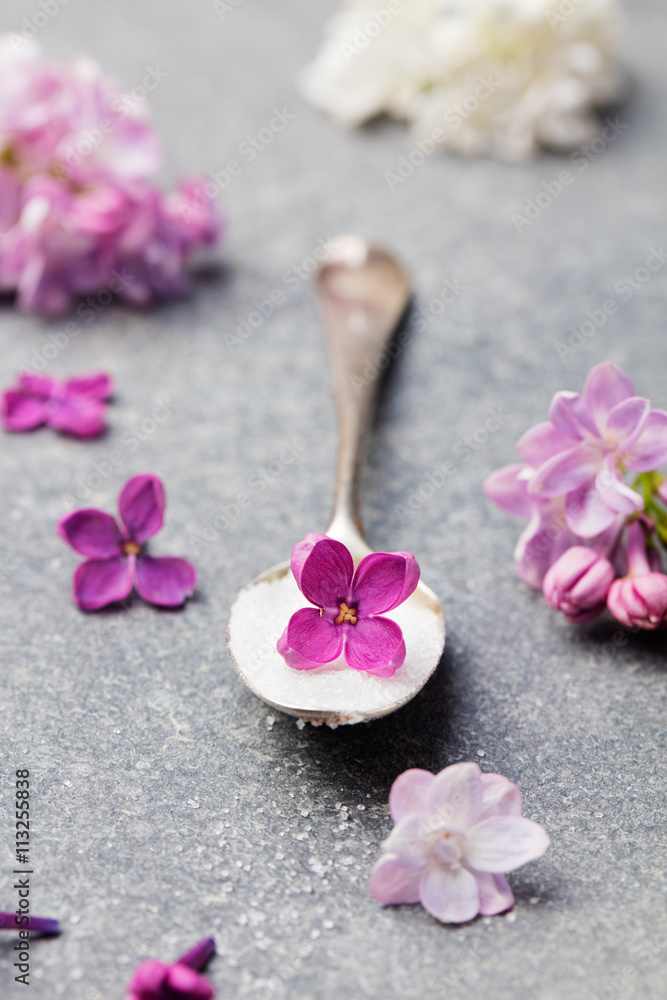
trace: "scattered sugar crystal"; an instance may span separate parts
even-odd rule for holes
[[[304,713],[297,721],[298,728],[303,730],[309,712],[340,716],[340,720],[327,720],[328,725],[344,722],[356,722],[365,717],[379,716],[408,701],[424,684],[439,661],[444,638],[442,624],[419,591],[387,616],[396,621],[402,629],[407,649],[406,661],[393,677],[383,678],[350,669],[342,658],[311,671],[301,671],[289,667],[277,651],[276,644],[292,614],[307,604],[290,571],[282,576],[246,587],[239,594],[233,607],[229,625],[230,646],[240,671],[249,686],[270,703],[280,707],[298,706],[294,714]]]

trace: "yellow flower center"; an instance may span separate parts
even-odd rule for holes
[[[123,544],[123,552],[128,555],[132,554],[137,555],[141,552],[141,547],[135,542],[130,541]]]
[[[335,620],[335,624],[339,625],[344,622],[348,622],[353,625],[356,625],[357,621],[356,613],[356,609],[348,607],[345,603],[340,603],[339,608],[340,613]]]

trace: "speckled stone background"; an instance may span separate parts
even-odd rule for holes
[[[209,0],[70,0],[37,34],[50,57],[89,51],[131,91],[153,69],[167,75],[149,96],[165,149],[164,184],[187,172],[220,172],[234,158],[243,168],[219,194],[230,227],[217,269],[207,269],[191,298],[148,313],[110,305],[47,362],[53,374],[108,368],[118,383],[107,436],[87,445],[45,431],[0,440],[0,621],[1,675],[0,907],[13,908],[13,773],[26,766],[33,776],[33,911],[62,918],[62,938],[33,943],[30,993],[13,981],[11,940],[0,943],[1,996],[78,1000],[120,1000],[133,967],[147,955],[175,959],[201,936],[214,933],[219,951],[209,970],[221,998],[427,998],[435,1000],[618,1000],[663,997],[667,975],[664,637],[632,634],[607,621],[575,630],[516,579],[511,556],[520,525],[485,502],[480,483],[492,468],[515,460],[514,441],[544,415],[553,391],[580,388],[590,366],[608,357],[630,372],[640,393],[667,408],[665,372],[667,265],[627,295],[625,282],[665,240],[667,32],[660,0],[633,0],[622,51],[635,79],[635,95],[619,112],[620,134],[586,169],[549,155],[525,167],[434,155],[392,193],[383,175],[414,147],[404,128],[390,123],[346,135],[302,101],[295,86],[295,73],[314,53],[334,0],[243,0],[220,18]],[[350,229],[387,242],[405,259],[428,321],[399,359],[380,410],[364,487],[366,527],[373,547],[413,550],[447,611],[448,641],[438,673],[414,702],[386,721],[336,730],[297,729],[294,720],[270,711],[239,684],[223,641],[228,610],[240,585],[287,554],[305,531],[324,529],[330,509],[336,434],[324,346],[313,293],[301,265],[322,239]],[[391,781],[406,767],[440,768],[470,758],[519,782],[527,814],[545,825],[553,839],[549,854],[510,877],[518,900],[509,914],[456,927],[440,926],[418,906],[383,910],[368,897],[368,875],[390,826],[386,804]],[[112,509],[125,478],[142,471],[158,472],[168,488],[168,518],[153,551],[191,556],[200,570],[197,597],[180,613],[161,612],[143,604],[87,616],[74,609],[68,589],[76,558],[54,534],[69,499]],[[18,315],[6,301],[0,307],[0,383],[7,386],[18,366],[32,365],[66,324]],[[575,180],[520,234],[511,219],[567,168]],[[567,354],[557,348],[608,298],[620,306],[595,335]],[[238,324],[277,288],[287,299],[243,342],[233,341]],[[268,126],[276,110],[293,117],[251,163],[244,140]],[[16,31],[40,9],[37,3],[3,0],[0,26]],[[429,500],[417,503],[419,487],[448,459],[457,470]],[[439,298],[447,280],[460,291],[442,310]],[[483,430],[491,409],[501,416],[499,430]],[[249,493],[251,505],[235,511],[238,492]]]

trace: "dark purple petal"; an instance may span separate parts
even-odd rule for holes
[[[105,512],[97,509],[82,509],[63,516],[58,523],[57,532],[76,552],[89,557],[100,559],[121,555],[123,541],[121,533],[113,517]]]
[[[583,399],[587,410],[598,429],[602,432],[606,426],[608,414],[618,404],[624,400],[635,395],[633,383],[624,373],[611,362],[604,362],[594,367],[586,378],[583,393]]]
[[[307,600],[318,607],[327,608],[337,608],[340,601],[344,601],[348,597],[354,570],[353,558],[347,548],[340,542],[325,536],[317,536],[311,534],[296,546],[297,552],[296,561],[297,571],[295,577],[300,588]],[[311,546],[309,552],[303,558],[304,543]],[[315,536],[318,540],[310,542]]]
[[[321,615],[317,608],[303,608],[291,616],[287,630],[287,646],[305,660],[320,664],[333,661],[339,657],[342,651],[346,625],[336,626],[331,616]],[[347,626],[352,629],[357,626]]]
[[[552,425],[565,436],[573,439],[568,447],[572,446],[573,441],[580,441],[587,438],[600,436],[595,424],[587,410],[583,399],[580,394],[568,391],[562,391],[555,394],[550,405],[549,414],[549,419]]]
[[[414,592],[420,578],[420,570],[414,555],[408,552],[373,553],[363,558],[357,568],[351,587],[350,599],[358,614],[365,617],[371,614],[380,614],[391,610],[401,604]]]
[[[556,454],[572,447],[576,442],[571,435],[566,433],[560,428],[556,427],[550,422],[545,422],[536,425],[524,433],[517,443],[517,447],[524,462],[534,469],[539,468],[543,463]]]
[[[639,438],[634,442],[625,458],[625,463],[628,469],[637,472],[650,471],[655,470],[667,462],[667,412],[660,410],[652,410]]]
[[[119,498],[119,509],[121,518],[127,530],[129,538],[140,545],[158,532],[163,525],[166,500],[164,488],[160,479],[153,474],[142,474],[134,477],[125,484]]]
[[[310,660],[298,653],[290,647],[288,639],[288,627],[286,627],[277,643],[276,649],[284,659],[288,666],[300,670],[310,670],[318,668],[323,665],[318,661]]]
[[[105,427],[104,417],[105,407],[104,403],[92,397],[70,395],[65,397],[60,404],[52,407],[46,422],[53,428],[77,437],[86,438],[96,437],[104,431]]]
[[[176,607],[182,605],[193,592],[196,584],[196,570],[186,559],[172,557],[152,557],[141,554],[136,561],[135,587],[139,595],[145,600],[156,605],[166,607]]]
[[[147,999],[152,1000],[157,997],[168,972],[168,966],[157,960],[153,959],[145,962],[137,968],[127,988],[130,993],[128,1000],[135,997],[139,1000]]]
[[[528,470],[525,465],[514,464],[497,470],[489,475],[482,486],[486,496],[505,512],[520,518],[530,518],[533,510],[533,499],[529,495],[527,490],[528,484],[527,479],[522,477]]]
[[[370,881],[370,894],[377,901],[383,905],[413,904],[419,902],[420,897],[419,888],[423,867],[409,864],[391,854],[385,854],[378,861],[374,867]]]
[[[65,384],[65,390],[66,394],[85,395],[93,397],[100,400],[108,399],[112,394],[113,390],[113,382],[111,377],[107,374],[103,372],[97,372],[89,375],[76,377],[68,380]]]
[[[89,611],[97,610],[111,603],[123,600],[129,595],[132,589],[134,572],[134,557],[130,556],[126,558],[118,557],[107,559],[90,559],[80,564],[75,571],[73,581],[73,594],[75,602],[82,610]]]
[[[327,539],[328,536],[322,533],[310,532],[300,541],[294,546],[291,556],[291,569],[298,587],[303,592],[301,582],[301,578],[303,567],[308,557],[317,543]]]
[[[8,390],[3,394],[0,406],[0,414],[3,424],[8,430],[18,432],[31,430],[45,423],[48,412],[48,402],[36,396],[27,395],[20,391],[14,390]]]
[[[37,396],[45,400],[50,398],[56,394],[61,388],[62,384],[57,380],[47,376],[23,373],[19,377],[19,383],[18,390],[28,395]]]
[[[173,991],[175,996],[184,1000],[211,1000],[216,995],[210,983],[196,971],[178,962],[169,968],[165,981],[165,989]]]
[[[346,661],[351,668],[382,677],[391,677],[405,660],[406,650],[401,629],[393,620],[381,616],[371,618],[359,618],[356,625],[350,625],[347,630],[344,653]],[[333,626],[338,629],[346,626]]]

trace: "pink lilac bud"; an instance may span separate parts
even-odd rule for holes
[[[605,609],[607,594],[615,575],[613,567],[608,559],[589,548],[581,546],[574,546],[565,551],[549,570],[544,578],[543,591],[548,602],[552,608],[562,611],[570,622],[581,623],[591,620]]]
[[[628,527],[628,575],[613,582],[609,591],[607,602],[610,611],[620,622],[627,626],[653,630],[667,619],[667,576],[655,570],[659,563],[654,550],[647,552],[645,527],[638,519]]]

